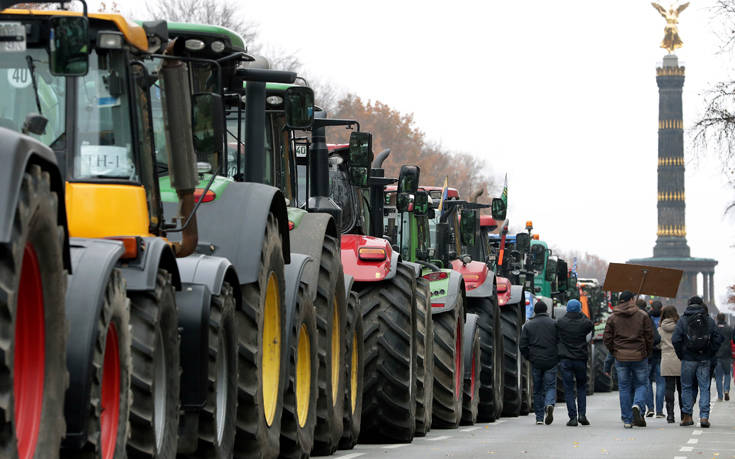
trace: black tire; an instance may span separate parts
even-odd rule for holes
[[[416,297],[417,311],[417,363],[416,386],[416,423],[415,436],[423,437],[430,429],[432,422],[433,390],[433,371],[434,367],[433,348],[433,323],[431,311],[429,281],[420,277],[417,281]]]
[[[503,340],[500,323],[500,312],[496,301],[491,298],[472,298],[468,305],[467,312],[479,315],[478,324],[480,331],[480,339],[482,351],[481,356],[482,365],[480,379],[480,402],[478,420],[485,422],[492,422],[499,418],[503,409],[503,392],[504,388],[503,377]]]
[[[518,417],[521,412],[523,384],[522,377],[522,358],[519,347],[522,322],[521,309],[521,304],[507,304],[500,307],[501,329],[503,340],[503,380],[504,384],[502,416],[511,417]]]
[[[439,313],[432,316],[434,324],[434,374],[432,420],[432,428],[456,428],[460,423],[462,411],[462,385],[464,370],[464,360],[461,355],[461,334],[464,329],[465,314],[462,295],[458,293],[455,305],[452,310]]]
[[[213,296],[211,302],[209,326],[208,383],[206,404],[199,414],[198,445],[197,450],[191,457],[222,459],[232,457],[234,447],[237,410],[237,329],[235,317],[236,302],[233,287],[225,281],[218,296]],[[219,395],[221,398],[218,404],[218,388],[222,391]],[[219,378],[225,379],[223,384]]]
[[[26,386],[27,381],[34,382],[33,374],[25,373],[27,379],[16,373],[14,361],[19,342],[25,336],[26,342],[38,342],[40,331],[44,333],[42,403],[37,435],[35,443],[36,457],[57,457],[65,427],[63,409],[64,395],[68,382],[66,363],[66,340],[68,328],[66,322],[64,301],[67,280],[62,261],[64,230],[58,224],[58,195],[51,190],[49,174],[32,164],[23,175],[18,202],[12,217],[13,221],[10,244],[0,244],[0,376],[0,457],[15,457],[19,455],[17,437],[19,420],[15,418],[15,392]],[[21,282],[27,285],[27,274],[41,283],[40,295],[28,295]],[[29,305],[41,303],[39,313],[43,314],[43,327],[37,327]],[[24,329],[32,335],[15,336],[18,329],[24,322],[31,326]],[[26,323],[24,311],[30,314]]]
[[[604,362],[607,357],[608,353],[607,349],[601,341],[593,342],[593,364],[595,376],[595,391],[600,392],[609,392],[613,390],[613,377],[604,374]]]
[[[114,384],[114,380],[105,379],[105,364],[110,364],[109,358],[114,358],[114,354],[107,354],[117,351],[117,359],[119,375],[118,399],[119,409],[116,421],[117,430],[108,434],[115,435],[115,440],[112,445],[113,457],[124,457],[129,429],[129,415],[132,401],[131,388],[131,374],[132,370],[130,316],[129,300],[126,295],[126,283],[118,269],[113,269],[107,282],[101,311],[97,321],[96,339],[92,354],[93,375],[90,382],[90,396],[89,400],[86,443],[79,449],[62,448],[61,456],[65,458],[98,458],[107,457],[109,444],[101,437],[103,430],[102,413],[107,407],[102,404],[102,384]],[[105,418],[106,423],[114,420]],[[74,410],[78,407],[67,407]],[[109,423],[105,428],[110,428]]]
[[[530,362],[523,358],[522,361],[522,385],[523,383],[522,400],[520,414],[521,416],[525,416],[533,411],[533,383]]]
[[[357,444],[361,428],[361,422],[363,402],[364,374],[364,334],[362,314],[358,297],[355,293],[350,292],[348,307],[346,335],[347,339],[346,364],[346,388],[345,392],[343,432],[339,445],[339,449],[352,449]]]
[[[155,290],[143,292],[128,292],[131,304],[130,322],[132,327],[132,374],[131,383],[133,399],[130,414],[131,435],[128,441],[127,453],[129,457],[175,458],[177,449],[179,416],[180,360],[180,343],[178,329],[178,318],[173,287],[170,273],[160,269],[157,274]],[[160,401],[161,405],[156,404],[156,398]]]
[[[266,222],[258,272],[258,279],[255,283],[241,285],[243,302],[242,309],[236,311],[238,338],[238,390],[237,423],[235,439],[235,457],[241,458],[254,457],[277,457],[280,447],[280,436],[284,389],[286,384],[286,351],[283,346],[286,331],[284,297],[285,286],[282,244],[276,217],[270,212]],[[278,346],[267,349],[264,346],[264,334],[273,332],[265,330],[266,314],[270,318],[268,323],[279,328],[272,342]],[[278,352],[278,370],[264,375],[263,364],[266,351],[272,356]],[[270,382],[266,388],[264,379],[271,380],[277,378],[277,383]],[[275,305],[266,301],[269,294]],[[269,400],[269,407],[265,406],[266,393]]]
[[[466,425],[472,425],[476,423],[478,414],[479,402],[479,385],[477,380],[479,375],[481,352],[479,333],[477,322],[478,316],[474,314],[467,314],[463,335],[463,353],[464,367],[463,396],[461,424]]]
[[[593,360],[594,344],[588,344],[588,357],[586,365],[586,374],[587,378],[586,387],[586,395],[589,396],[594,395],[595,389],[595,373]]]
[[[280,444],[280,458],[303,458],[308,457],[313,447],[316,422],[318,363],[318,345],[316,315],[306,284],[302,283],[298,288],[297,304],[288,328],[289,337],[288,360],[288,383],[285,391]]]

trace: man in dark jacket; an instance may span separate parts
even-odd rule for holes
[[[583,425],[590,425],[586,415],[586,392],[587,376],[588,342],[595,325],[581,312],[581,302],[572,298],[567,304],[567,311],[565,315],[557,320],[558,344],[558,351],[566,404],[568,410],[569,420],[566,426],[577,426],[578,422]],[[576,381],[576,404],[575,401],[575,379]]]
[[[723,337],[723,341],[718,350],[716,356],[715,379],[718,396],[718,401],[723,401],[723,389],[724,391],[724,400],[729,401],[729,394],[732,365],[732,353],[731,349],[732,337],[732,328],[726,324],[726,317],[724,313],[717,313],[717,331]]]
[[[690,426],[694,424],[692,418],[694,401],[696,397],[695,384],[697,385],[699,396],[700,424],[704,429],[709,427],[711,375],[711,362],[714,358],[723,340],[722,336],[717,332],[714,320],[708,315],[706,306],[700,297],[695,296],[689,299],[687,308],[678,322],[672,336],[672,344],[678,357],[681,361],[682,407],[682,417],[681,426]]]
[[[615,357],[615,366],[618,376],[619,394],[621,410],[621,416],[625,428],[631,428],[633,424],[640,427],[645,427],[646,423],[641,411],[645,404],[646,390],[648,379],[648,357],[651,353],[653,345],[653,337],[652,322],[646,313],[636,306],[634,296],[631,291],[625,291],[620,294],[619,300],[607,322],[603,337],[604,344]]]
[[[557,350],[558,339],[556,323],[547,313],[547,305],[540,299],[534,306],[534,316],[524,324],[521,334],[520,345],[520,350],[523,356],[531,362],[534,388],[534,408],[536,416],[536,424],[551,424],[553,420],[553,411],[556,400],[556,386],[558,355]]]

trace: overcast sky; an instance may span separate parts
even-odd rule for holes
[[[510,2],[373,0],[369,2],[322,0],[315,2],[281,0],[277,3],[241,1],[243,14],[258,26],[261,43],[297,53],[308,74],[367,99],[379,100],[403,112],[414,113],[417,125],[433,140],[439,141],[448,149],[472,153],[485,160],[493,174],[509,176],[509,219],[518,226],[530,218],[543,239],[560,248],[586,250],[618,263],[631,258],[652,256],[657,227],[656,192],[658,95],[654,70],[667,52],[659,48],[665,22],[648,1],[536,1]],[[724,208],[735,196],[726,183],[715,153],[696,160],[690,132],[685,138],[687,216],[687,238],[693,256],[719,258],[715,279],[717,298],[724,298],[727,285],[735,283],[734,217],[723,217]],[[676,52],[686,67],[684,94],[684,125],[691,128],[703,109],[702,95],[713,81],[735,75],[728,56],[717,54],[719,41],[713,30],[711,0],[693,1],[680,17],[680,34],[686,46]],[[136,0],[122,8],[138,7],[144,3]]]

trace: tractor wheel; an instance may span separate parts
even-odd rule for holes
[[[458,294],[454,309],[436,314],[432,316],[434,324],[434,373],[432,419],[432,428],[456,428],[461,420],[464,365],[464,360],[462,356],[462,337],[465,317],[462,294]]]
[[[315,311],[306,284],[302,283],[298,288],[298,297],[296,307],[287,330],[289,334],[288,365],[288,380],[284,398],[279,457],[286,458],[300,458],[308,456],[313,447],[316,421],[318,361],[317,353],[318,349]]]
[[[523,386],[522,395],[522,402],[521,404],[520,415],[525,416],[532,412],[533,398],[533,382],[531,372],[531,363],[524,358],[522,360],[522,382]]]
[[[235,457],[276,457],[280,448],[280,437],[284,387],[286,382],[285,357],[286,350],[281,347],[284,342],[285,322],[284,291],[285,287],[282,245],[276,217],[270,212],[266,223],[257,281],[242,285],[242,310],[236,310],[238,337],[238,386],[237,425],[235,439]]]
[[[417,323],[415,290],[416,282],[414,270],[402,263],[398,263],[396,276],[387,282],[363,284],[359,293],[365,332],[365,373],[360,441],[374,443],[411,442],[415,432],[416,384],[416,335]]]
[[[199,415],[199,433],[198,450],[191,456],[201,458],[223,458],[232,457],[233,453],[236,426],[237,404],[237,329],[235,321],[236,302],[232,286],[224,281],[220,295],[213,296],[211,302],[209,326],[208,381],[206,404]]]
[[[416,436],[425,436],[430,429],[432,421],[433,389],[433,370],[434,366],[433,349],[433,323],[431,311],[429,281],[420,277],[417,282],[416,296],[417,300],[417,357],[416,396]]]
[[[61,456],[65,458],[98,458],[107,459],[124,457],[129,429],[128,420],[132,401],[131,390],[131,375],[132,371],[130,317],[129,300],[126,295],[126,284],[119,270],[113,269],[106,287],[102,308],[97,324],[96,340],[92,357],[93,375],[91,379],[88,412],[87,441],[81,449],[62,449]]]
[[[473,314],[467,314],[464,329],[462,350],[464,362],[463,403],[462,409],[461,424],[468,425],[476,424],[479,405],[479,384],[476,383],[476,377],[481,365],[480,360],[481,349],[480,346],[479,331],[477,325],[478,316]]]
[[[177,312],[171,274],[164,270],[159,270],[156,279],[156,285],[154,291],[138,292],[128,292],[131,305],[130,321],[132,328],[132,374],[131,383],[133,399],[129,417],[130,421],[131,435],[128,441],[128,455],[134,457],[175,458],[177,449],[179,416],[180,360],[180,349]]]
[[[62,262],[64,231],[57,223],[57,194],[51,191],[49,174],[33,164],[23,175],[17,206],[12,215],[13,223],[10,243],[0,245],[0,373],[3,381],[0,385],[0,457],[57,457],[65,427],[63,407],[68,378],[66,363],[66,347],[67,327],[64,301],[67,278]]]
[[[503,379],[504,383],[504,387],[503,408],[502,415],[508,417],[515,417],[519,416],[521,411],[523,386],[522,375],[522,358],[519,347],[520,342],[521,322],[522,318],[520,308],[521,304],[506,304],[500,308],[501,312],[501,328],[503,339],[503,351],[504,358],[503,365],[504,375]]]
[[[348,302],[347,325],[346,331],[347,341],[347,350],[346,375],[347,387],[345,393],[344,425],[342,437],[339,444],[339,449],[352,449],[357,443],[361,429],[361,421],[363,401],[364,366],[364,341],[362,315],[358,297],[355,293],[350,292],[350,298]]]
[[[600,392],[609,392],[613,390],[613,384],[612,377],[604,374],[604,362],[607,357],[608,353],[607,349],[601,341],[599,341],[593,344],[593,362],[595,377],[595,391]]]
[[[317,418],[312,455],[332,455],[336,450],[343,433],[343,424],[345,381],[344,373],[345,363],[345,350],[346,296],[344,288],[344,277],[340,254],[338,239],[325,234],[320,263],[315,304],[318,336],[318,385]]]
[[[489,298],[476,298],[469,304],[468,311],[479,315],[478,324],[480,331],[480,339],[482,351],[481,355],[480,392],[480,401],[478,419],[484,422],[492,422],[500,417],[503,407],[503,392],[504,388],[503,379],[503,338],[501,333],[499,308],[496,302]]]
[[[586,389],[586,396],[594,395],[595,389],[595,372],[593,358],[594,349],[596,346],[592,343],[588,345],[588,357],[586,365],[586,374],[587,378]]]

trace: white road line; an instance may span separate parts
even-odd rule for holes
[[[382,446],[383,449],[394,449],[406,446],[409,446],[406,444],[392,444],[394,445],[390,445]]]
[[[495,421],[495,424],[501,424],[505,422],[505,420],[499,420]]]
[[[359,457],[364,455],[367,453],[351,453],[346,455],[340,456],[336,456],[340,459],[351,459]]]
[[[476,427],[471,427],[458,430],[461,432],[469,432],[474,431],[480,429],[480,427],[474,426]]]
[[[675,456],[674,459],[687,459],[687,457],[685,456]]]
[[[692,435],[700,435],[704,432],[701,430],[694,430],[692,433]]]
[[[693,447],[689,446],[684,446],[680,448],[680,452],[691,452],[693,449]]]
[[[440,437],[428,438],[427,437],[427,441],[436,441],[445,440],[451,438],[450,436],[438,436]]]
[[[698,439],[697,439],[691,438],[693,439],[689,439],[687,443],[690,444],[696,444],[698,443]]]

